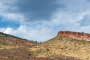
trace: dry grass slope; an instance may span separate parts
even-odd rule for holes
[[[0,60],[14,60],[12,59],[17,60],[31,60],[29,59],[34,60],[41,60],[39,59],[44,60],[79,60],[83,59],[86,60],[90,60],[90,55],[89,57],[90,51],[90,47],[88,46],[90,46],[89,42],[82,40],[73,39],[73,38],[65,36],[57,36],[45,42],[41,43],[35,43],[35,42],[22,39],[16,38],[11,36],[3,35],[0,34]],[[35,44],[33,45],[29,45],[16,43],[13,39],[17,39],[15,40],[31,43]]]
[[[81,59],[90,60],[90,46],[89,42],[82,40],[73,39],[73,38],[65,36],[57,36],[53,38],[52,39],[40,44],[40,45],[35,46],[29,49],[30,51],[34,51],[36,53],[34,55],[38,57],[49,57],[53,59],[57,59],[58,60],[59,57],[63,58],[62,57],[63,55],[64,58],[71,57],[76,57],[73,59]],[[65,57],[66,56],[68,57]]]
[[[3,35],[5,34],[0,34],[0,60],[25,60],[36,59],[41,60],[38,58],[32,57],[33,53],[30,51],[28,51],[28,48],[32,47],[38,44],[38,43],[31,41],[26,40],[17,38],[15,37],[9,36]],[[16,40],[30,43],[34,44],[34,45],[20,44],[15,42],[14,39],[16,39]]]

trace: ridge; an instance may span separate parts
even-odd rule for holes
[[[67,31],[59,31],[57,36],[67,36],[71,37],[75,39],[86,40],[86,41],[90,41],[90,34],[82,32],[81,34],[81,32],[77,32]]]

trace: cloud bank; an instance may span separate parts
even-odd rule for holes
[[[47,41],[47,40],[52,38],[57,35],[58,31],[76,31],[90,33],[89,28],[90,30],[90,6],[89,8],[90,4],[90,1],[88,0],[73,0],[75,1],[69,0],[24,0],[26,1],[18,0],[6,0],[8,1],[4,0],[0,0],[0,18],[2,17],[2,19],[0,19],[0,25],[1,23],[0,27],[0,31],[3,32],[17,36],[31,40],[35,40],[45,42],[43,41]],[[3,23],[5,24],[7,25],[3,25]]]

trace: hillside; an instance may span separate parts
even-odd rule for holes
[[[31,52],[27,50],[29,49],[26,49],[34,46],[39,44],[35,41],[32,41],[24,39],[10,35],[3,33],[0,32],[0,60],[23,60],[36,59],[28,55],[31,53],[34,54]],[[40,58],[35,58],[38,59]]]
[[[38,43],[35,41],[36,42],[28,40],[17,37],[10,35],[2,33],[0,33],[0,60],[90,60],[90,43],[88,41],[81,39],[77,39],[76,37],[76,39],[72,37],[73,35],[71,36],[69,33],[68,35],[70,36],[65,36],[68,34],[59,35],[61,36],[58,35],[55,37],[47,41],[42,43]]]
[[[4,49],[5,48],[6,49],[13,48],[17,47],[15,48],[22,46],[27,46],[36,45],[38,43],[36,42],[24,39],[10,35],[2,33],[0,33],[0,49]]]
[[[50,58],[59,60],[61,58],[65,60],[68,59],[70,60],[71,58],[71,60],[74,59],[80,60],[81,59],[89,60],[90,58],[90,54],[89,56],[90,52],[90,46],[89,42],[88,42],[84,40],[80,40],[74,39],[70,37],[66,36],[57,36],[53,38],[52,39],[45,42],[37,46],[35,46],[31,48],[30,49],[30,50],[35,52],[36,53],[35,56],[40,57],[50,57]]]

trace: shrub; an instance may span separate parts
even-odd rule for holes
[[[89,52],[88,50],[87,52]]]
[[[67,48],[69,47],[65,46],[63,47]]]
[[[66,54],[68,54],[67,52]]]
[[[63,49],[65,48],[60,48]]]
[[[27,54],[30,56],[31,56],[31,54]]]
[[[48,49],[47,47],[47,51],[51,51]]]
[[[69,50],[71,50],[70,48]]]

